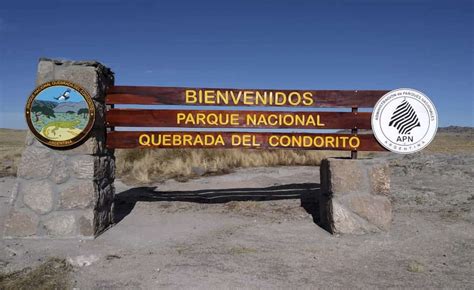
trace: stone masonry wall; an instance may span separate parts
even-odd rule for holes
[[[352,159],[330,158],[322,161],[320,169],[321,173],[321,194],[318,201],[319,209],[319,218],[321,226],[330,232],[336,234],[359,234],[369,232],[374,232],[388,230],[390,226],[392,218],[392,208],[390,198],[390,175],[388,162],[376,159]]]
[[[26,144],[17,173],[17,181],[11,197],[12,207],[5,225],[4,238],[34,238],[53,237],[57,238],[84,237],[94,237],[109,226],[113,222],[112,209],[113,211],[115,161],[114,152],[105,147],[106,130],[104,121],[105,115],[105,93],[108,86],[113,85],[114,79],[113,74],[109,69],[97,62],[62,61],[47,59],[40,59],[37,75],[37,85],[54,80],[67,80],[75,83],[87,90],[93,99],[96,110],[96,121],[88,139],[81,145],[69,150],[53,150],[38,141],[30,131],[27,135]]]

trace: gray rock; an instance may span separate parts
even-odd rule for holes
[[[359,166],[360,164],[359,160],[331,158],[326,162],[321,163],[321,170],[328,170],[331,178],[331,192],[335,195],[341,195],[352,192],[360,192],[365,190],[363,189],[365,178],[364,173],[360,170]]]
[[[31,209],[39,214],[44,214],[49,212],[53,209],[54,203],[54,197],[53,199],[54,190],[50,183],[46,179],[41,181],[35,181],[25,182],[21,184],[19,189],[20,193],[23,197],[23,203]]]
[[[113,156],[110,156],[109,165],[108,171],[109,179],[113,181],[115,178],[115,172],[116,166],[115,161],[115,156],[111,155]]]
[[[76,178],[83,179],[88,179],[90,180],[94,178],[95,161],[96,157],[88,155],[82,155],[80,156],[76,156],[71,159],[71,166],[74,174]]]
[[[54,159],[49,149],[31,146],[30,147],[26,147],[22,155],[20,163],[18,169],[18,176],[25,179],[44,178],[48,177],[52,170],[54,165]]]
[[[19,184],[18,179],[13,186],[11,190],[11,196],[10,194],[9,204],[14,205],[14,203],[17,198],[19,190]]]
[[[36,138],[33,133],[30,132],[32,131],[27,130],[26,138],[25,141],[25,145],[29,146],[33,145],[36,141]]]
[[[91,66],[80,66],[68,65],[66,61],[64,64],[54,66],[54,74],[55,78],[61,80],[65,80],[73,82],[77,84],[83,88],[88,91],[92,98],[97,94],[96,83],[97,85],[97,76],[95,67]]]
[[[330,201],[331,215],[330,232],[334,234],[363,234],[369,232],[373,232],[377,231],[377,227],[373,226],[353,212],[343,204],[334,199]]]
[[[54,166],[49,178],[55,183],[57,184],[61,184],[65,182],[69,179],[70,175],[69,170],[67,164],[67,157],[57,154]]]
[[[388,165],[385,161],[364,159],[362,160],[355,160],[335,158],[330,158],[322,161],[321,168],[321,194],[318,200],[319,212],[320,213],[319,220],[320,225],[332,233],[344,234],[348,233],[353,234],[357,234],[382,230],[388,230],[392,219],[392,208],[389,197],[390,191],[390,179]]]
[[[48,219],[43,222],[43,226],[46,231],[47,235],[53,237],[63,237],[72,236],[75,232],[76,225],[75,224],[75,218],[73,214],[66,212],[55,212]]]
[[[94,234],[94,213],[91,209],[89,212],[85,212],[84,214],[79,217],[78,221],[79,233],[84,236],[93,236]]]
[[[112,207],[108,207],[111,209],[105,208],[96,210],[94,214],[95,216],[94,220],[94,224],[95,234],[97,234],[103,231],[109,227],[113,222],[113,217],[112,213],[113,213]]]
[[[368,174],[370,182],[371,188],[371,192],[372,194],[388,196],[390,195],[390,171],[389,166],[387,162],[383,162],[373,166],[369,168]]]
[[[20,211],[13,209],[10,213],[6,221],[5,226],[5,232],[4,237],[8,237],[13,238],[34,236],[36,233],[39,220],[37,216],[33,214],[28,213],[24,211]]]
[[[105,132],[106,116],[106,105],[101,101],[94,100],[94,105],[96,109],[96,113],[95,117],[94,128],[98,130],[104,130]]]
[[[37,85],[40,85],[47,82],[55,80],[54,75],[54,63],[50,61],[40,60],[38,64],[37,71],[37,77],[36,81]]]
[[[110,207],[110,205],[113,201],[115,189],[113,184],[112,183],[101,189],[99,187],[99,197],[97,201],[97,208],[101,209]]]
[[[96,165],[94,175],[94,179],[97,180],[101,180],[109,177],[109,165],[111,157],[109,156],[99,156],[96,161]]]
[[[92,203],[95,197],[95,190],[93,181],[82,180],[80,181],[76,181],[70,185],[68,184],[66,188],[60,192],[59,201],[61,208],[66,209],[75,209],[73,208],[83,209],[89,207]]]
[[[365,195],[355,195],[351,197],[349,202],[350,210],[366,220],[380,229],[389,230],[392,218],[392,207],[390,202],[387,198],[383,196]]]

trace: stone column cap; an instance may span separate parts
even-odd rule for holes
[[[111,69],[99,62],[94,60],[82,60],[78,61],[63,59],[55,59],[43,57],[39,57],[39,62],[51,62],[55,64],[61,65],[64,64],[71,65],[90,66],[98,68],[105,71],[108,74],[113,74],[115,73],[111,71]]]

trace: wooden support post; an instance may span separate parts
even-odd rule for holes
[[[351,151],[351,159],[357,159],[357,152],[358,151],[355,150]],[[351,133],[353,134],[357,134],[358,132],[358,131],[357,127],[353,128],[352,127]],[[358,110],[358,108],[353,106],[351,111],[356,114],[357,114]]]

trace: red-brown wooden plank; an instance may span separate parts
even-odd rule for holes
[[[116,131],[107,133],[106,144],[108,148],[234,148],[269,149],[295,149],[318,150],[354,150],[350,145],[347,138],[344,148],[340,137],[349,138],[356,135],[349,134],[321,134],[299,133],[264,133],[242,132],[163,132]],[[300,147],[290,144],[290,146],[270,146],[270,137],[277,136],[276,138],[282,138],[282,136],[288,136],[291,140],[292,136],[304,138],[303,136],[307,136],[313,140],[316,140],[316,143],[313,142],[311,147]],[[385,149],[379,145],[374,136],[369,135],[357,135],[360,140],[360,144],[356,151],[385,151]],[[211,145],[190,143],[183,142],[183,135],[186,135],[193,140],[199,135],[201,139],[210,138],[216,138],[219,134],[222,138],[224,144]],[[255,144],[261,144],[258,146],[254,146],[249,143],[249,146],[239,145],[233,146],[231,141],[234,135],[243,138],[244,135],[255,137]],[[149,140],[153,137],[156,145],[144,146],[139,143],[139,137],[147,133]],[[327,137],[338,138],[340,147],[336,148],[329,146],[326,142],[323,146],[319,147]],[[168,143],[164,144],[157,141],[164,140],[163,135],[169,136]],[[174,135],[177,139],[181,138],[181,143],[177,142],[173,144]]]
[[[178,127],[201,128],[291,128],[314,129],[351,129],[355,128],[364,129],[371,129],[371,113],[343,112],[287,112],[251,111],[227,111],[217,110],[213,111],[195,110],[155,110],[133,109],[110,109],[106,115],[106,125],[112,127],[116,126],[139,127]],[[256,116],[257,120],[262,116],[265,120],[269,120],[273,123],[279,115],[286,116],[287,120],[291,122],[291,117],[297,115],[307,121],[311,115],[314,122],[308,126],[301,124],[295,125],[287,124],[283,121],[281,125],[276,125],[264,124],[260,125],[248,124],[246,121],[248,117]],[[188,124],[184,121],[177,122],[177,118],[179,114],[192,115],[195,122],[199,116],[212,116],[209,120],[205,117],[203,125],[202,118],[198,124]],[[312,125],[316,122],[316,126]]]
[[[115,86],[108,89],[106,100],[106,104],[131,104],[154,105],[190,105],[213,106],[281,106],[316,107],[373,107],[378,100],[389,91],[385,90],[274,90],[252,89],[236,89],[214,88],[196,88],[174,87],[157,87],[135,86]],[[281,105],[245,103],[242,97],[238,102],[230,102],[229,104],[195,103],[192,104],[186,103],[185,90],[192,90],[233,91],[235,95],[245,91],[256,93],[257,92],[261,93],[265,92],[274,94],[280,92],[289,95],[292,91],[301,94],[308,92],[312,94],[313,104],[308,106],[304,105],[293,105],[288,103]]]

